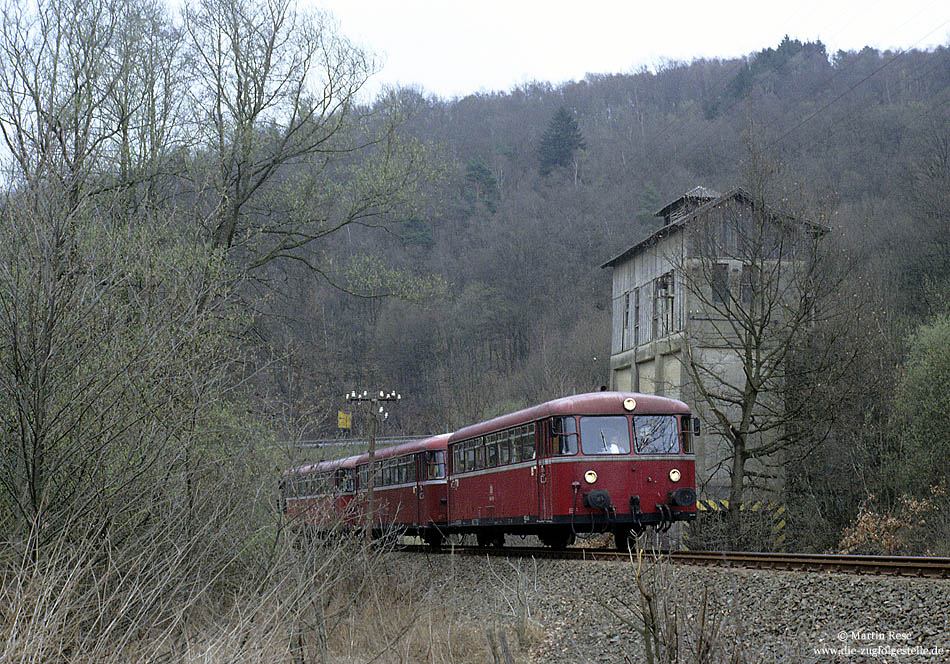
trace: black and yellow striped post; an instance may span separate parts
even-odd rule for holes
[[[758,501],[740,504],[740,511],[770,512],[772,549],[784,553],[786,537],[785,529],[786,525],[786,514],[787,508],[784,504],[772,501]],[[729,507],[729,500],[721,500],[702,498],[697,500],[698,519],[693,528],[701,527],[703,513],[715,513],[727,511]],[[687,550],[689,546],[684,546]]]

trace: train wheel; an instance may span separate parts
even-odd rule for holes
[[[561,550],[574,543],[575,539],[574,533],[566,529],[547,532],[539,536],[541,543],[555,550]]]
[[[476,537],[477,545],[480,547],[503,547],[505,542],[504,533],[499,531],[488,531],[477,532]]]
[[[438,529],[433,528],[424,531],[422,535],[423,541],[429,546],[433,548],[440,548],[443,543],[443,535]]]

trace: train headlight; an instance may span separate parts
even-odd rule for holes
[[[623,407],[628,411],[633,411],[636,406],[636,400],[633,398],[626,398],[623,402]]]
[[[597,479],[597,473],[593,470],[589,470],[585,472],[584,477],[585,481],[589,484],[595,483]]]
[[[672,482],[678,482],[681,478],[681,472],[677,469],[672,469],[669,474],[669,477]]]

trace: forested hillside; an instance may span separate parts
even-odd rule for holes
[[[331,433],[339,389],[363,383],[396,386],[408,396],[389,429],[409,433],[440,431],[560,394],[594,389],[607,382],[610,274],[599,266],[658,227],[653,212],[699,183],[723,191],[743,183],[755,161],[777,164],[776,176],[792,204],[831,229],[826,245],[851,274],[839,296],[842,310],[861,313],[848,333],[864,352],[850,372],[851,384],[834,386],[854,407],[816,448],[790,460],[790,491],[801,493],[803,521],[818,513],[827,516],[827,545],[869,494],[895,502],[906,487],[901,479],[915,474],[901,450],[911,444],[893,431],[904,363],[915,329],[947,311],[950,168],[950,50],[828,53],[822,44],[788,40],[743,59],[670,63],[659,71],[599,76],[557,87],[539,83],[504,92],[445,101],[408,89],[397,94],[412,111],[408,124],[413,136],[440,146],[443,172],[439,188],[429,190],[428,206],[390,235],[371,231],[349,234],[329,251],[338,259],[365,251],[439,280],[441,287],[419,297],[358,301],[301,272],[303,299],[286,302],[303,334],[293,335],[299,345],[289,363],[296,381],[287,401],[326,398],[324,433]],[[815,482],[840,467],[856,468],[859,479],[849,490],[816,491]],[[565,129],[562,113],[574,121]]]
[[[432,634],[457,634],[405,588],[373,581],[381,552],[345,538],[305,548],[274,505],[280,473],[302,456],[299,440],[339,436],[336,414],[350,389],[398,390],[403,395],[382,435],[438,433],[550,397],[596,389],[607,381],[611,274],[599,266],[658,227],[652,213],[696,184],[726,191],[768,171],[786,203],[828,227],[824,252],[849,274],[832,295],[853,324],[814,331],[812,347],[831,334],[847,342],[849,367],[821,390],[838,396],[843,411],[785,462],[790,546],[808,550],[928,553],[946,547],[950,354],[950,50],[840,53],[792,39],[741,59],[669,63],[655,71],[599,76],[557,87],[542,83],[449,101],[415,90],[391,90],[367,104],[362,93],[377,66],[372,54],[346,39],[330,16],[300,8],[291,0],[193,0],[176,9],[148,0],[40,1],[5,5],[0,34],[0,425],[0,591],[10,608],[0,614],[4,658],[14,661],[101,661],[180,660],[315,661],[359,644],[370,660],[380,643],[398,643],[424,614],[437,623],[419,629],[420,652],[432,652]],[[370,605],[387,620],[366,619]]]
[[[367,233],[349,235],[334,248],[336,254],[370,250],[444,281],[442,297],[357,303],[316,283],[295,310],[307,315],[322,331],[300,347],[302,381],[334,364],[339,385],[327,386],[330,396],[356,379],[398,385],[411,399],[397,423],[404,431],[437,430],[566,391],[592,389],[606,381],[609,273],[598,266],[650,232],[660,222],[651,215],[665,203],[699,183],[722,191],[741,184],[749,144],[784,164],[783,179],[835,231],[835,238],[852,252],[855,273],[872,285],[868,294],[896,326],[915,324],[940,307],[923,284],[943,274],[941,223],[946,229],[948,96],[950,89],[949,51],[826,53],[822,44],[787,41],[741,60],[671,63],[659,72],[594,77],[556,88],[540,83],[501,93],[444,101],[405,89],[398,94],[414,111],[409,123],[414,136],[438,143],[444,152],[445,185],[433,193],[429,207],[390,236]],[[583,140],[567,163],[544,172],[540,150],[543,136],[562,107],[574,118]],[[340,353],[329,357],[315,347]]]

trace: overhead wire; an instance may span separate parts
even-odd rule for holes
[[[917,78],[926,78],[932,73],[946,66],[946,60],[939,60],[935,62],[928,62],[908,70],[910,74],[914,74],[920,70],[923,65],[928,68]],[[847,111],[842,118],[836,119],[831,121],[831,126],[838,128],[831,131],[826,138],[833,138],[839,135],[848,128],[843,123],[844,120],[857,117],[855,113]],[[920,112],[921,108],[917,107],[912,107],[910,112]],[[950,85],[946,88],[950,91]]]
[[[711,87],[711,89],[718,89],[719,93],[715,96],[720,98],[725,91],[725,83],[727,79],[731,81],[740,70],[748,65],[747,55],[736,57],[736,64],[731,68],[721,73]],[[677,119],[674,117],[660,130],[654,133],[648,141],[643,144],[643,153],[648,154],[656,145],[659,140],[667,135],[677,123]],[[798,5],[795,10],[786,16],[780,23],[787,23],[802,11],[802,5]],[[731,110],[731,107],[726,111]]]
[[[900,51],[875,70],[808,116],[767,144],[766,149],[770,149],[812,119],[832,106],[893,62],[899,57],[913,50],[917,45],[948,24],[949,20],[930,30],[908,47]],[[809,97],[816,96],[830,86],[838,77],[851,73],[858,62],[855,58],[846,68],[836,68],[832,74],[814,86],[805,94],[797,97],[795,101],[801,102]],[[706,130],[698,127],[678,141],[678,145],[674,150],[674,155],[691,145],[699,133]],[[666,135],[677,120],[673,120],[661,131],[656,133],[644,147],[644,154],[648,154],[655,146],[659,139]],[[720,96],[725,92],[725,87],[721,85],[727,75],[735,73],[748,63],[744,58],[739,60],[739,66],[731,69],[718,78],[717,87],[721,87]],[[737,106],[745,101],[745,97],[737,97],[724,108],[718,111],[717,115],[724,116]],[[925,11],[937,3],[936,1],[921,9],[894,29],[899,30],[913,21]],[[854,22],[854,18],[837,29],[833,34],[838,34]],[[771,126],[766,122],[763,127],[763,132],[767,133]]]
[[[857,82],[812,113],[808,115],[796,124],[771,141],[766,146],[766,150],[770,149],[783,140],[802,126],[819,115],[894,62],[900,57],[914,48],[921,42],[938,30],[949,24],[949,19],[916,41],[913,45],[899,51],[892,57],[888,59],[873,71],[862,78]]]

